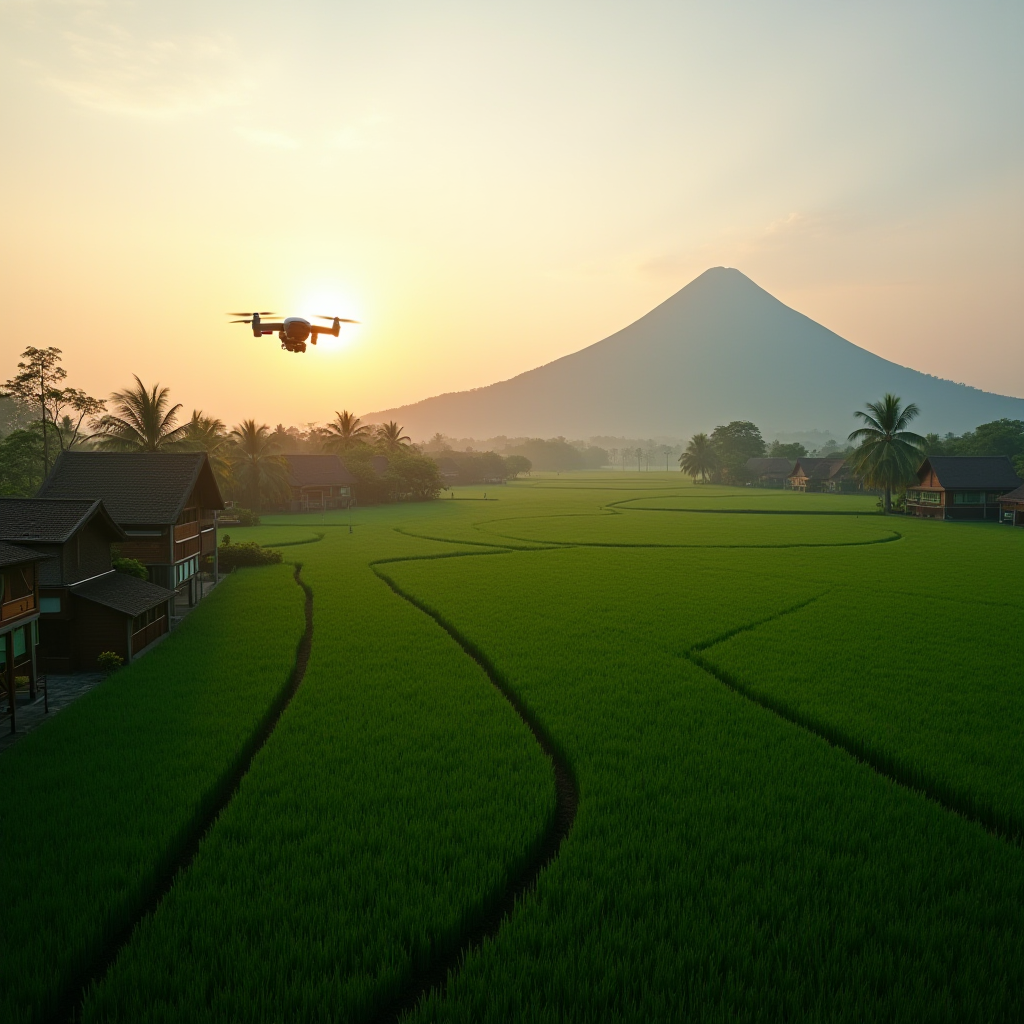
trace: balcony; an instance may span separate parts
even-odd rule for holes
[[[0,606],[0,622],[5,623],[19,618],[36,610],[37,603],[35,594],[29,594],[22,597],[3,602]]]
[[[175,542],[181,542],[189,539],[198,536],[200,532],[200,522],[196,521],[174,526],[174,538]]]

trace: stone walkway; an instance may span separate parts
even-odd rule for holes
[[[58,712],[87,692],[106,677],[102,673],[52,674],[48,676],[49,713],[44,712],[44,699],[41,686],[37,692],[37,699],[30,703],[27,689],[18,692],[16,712],[17,732],[10,734],[10,721],[6,713],[8,707],[6,693],[0,699],[0,703],[4,716],[0,721],[0,754],[24,735],[50,719]]]

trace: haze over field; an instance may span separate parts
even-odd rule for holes
[[[893,391],[922,407],[919,425],[927,432],[962,432],[990,419],[1024,417],[1024,399],[996,395],[899,366],[852,344],[773,297],[736,269],[719,267],[709,270],[633,324],[586,349],[489,387],[434,397],[418,403],[368,414],[368,421],[399,420],[418,437],[435,433],[476,436],[536,434],[575,436],[606,434],[684,436],[735,419],[753,419],[771,435],[819,427],[843,437],[849,432],[853,410],[861,407],[867,396]]]

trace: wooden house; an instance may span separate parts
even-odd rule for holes
[[[758,457],[748,459],[745,467],[753,486],[772,488],[785,488],[790,486],[789,478],[796,464],[795,460],[781,457]]]
[[[124,544],[127,535],[111,518],[101,501],[85,499],[35,499],[0,497],[0,538],[36,552],[43,560],[38,563],[39,602],[38,661],[43,672],[66,672],[95,669],[99,654],[109,651],[118,654],[127,663],[169,631],[172,592],[165,588],[112,570],[112,546]]]
[[[0,541],[0,669],[2,673],[3,697],[0,701],[0,712],[9,715],[11,733],[16,731],[18,681],[23,678],[28,686],[30,699],[35,700],[39,606],[38,565],[46,556],[27,548]]]
[[[1000,517],[1000,499],[1009,491],[1020,486],[1021,482],[1008,458],[1004,456],[934,456],[926,459],[917,472],[917,482],[907,490],[907,513],[916,516],[949,520],[998,521]]]
[[[61,452],[37,497],[48,498],[101,500],[109,514],[127,536],[120,546],[120,555],[140,560],[148,569],[150,582],[174,591],[192,605],[201,594],[198,583],[201,559],[213,554],[216,572],[217,532],[216,513],[225,507],[206,453],[153,453]]]
[[[289,510],[296,512],[322,511],[329,509],[348,508],[352,499],[352,487],[357,481],[337,454],[287,454],[283,456],[288,468],[288,479],[290,490]]]
[[[1001,521],[1006,524],[1024,527],[1024,483],[1014,490],[1000,497],[999,504],[1001,511]]]
[[[801,457],[796,462],[788,478],[790,488],[796,491],[809,492],[824,492],[829,490],[829,482],[834,475],[839,475],[846,466],[846,458],[821,458]]]

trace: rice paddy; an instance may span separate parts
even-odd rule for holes
[[[261,528],[229,530],[233,540],[277,544],[313,592],[313,643],[303,683],[222,812],[157,906],[145,908],[145,885],[106,881],[108,847],[141,879],[172,852],[195,807],[176,790],[206,793],[285,678],[301,629],[301,594],[284,566],[241,573],[203,607],[204,643],[236,667],[220,685],[233,694],[257,674],[265,697],[206,719],[193,709],[188,735],[210,736],[196,768],[163,769],[170,747],[146,741],[157,766],[142,781],[116,772],[101,789],[76,779],[81,799],[50,799],[44,825],[32,821],[31,777],[56,756],[69,777],[104,754],[95,725],[142,701],[152,722],[177,720],[166,686],[195,687],[185,629],[132,669],[152,690],[113,679],[0,758],[4,864],[30,865],[36,849],[71,829],[66,855],[47,862],[53,898],[7,872],[16,916],[4,915],[4,950],[29,951],[4,964],[5,1020],[43,1020],[80,963],[105,952],[112,962],[80,995],[84,1021],[511,1021],[685,1020],[1014,1021],[1024,1016],[1024,695],[1021,678],[1024,530],[879,517],[870,498],[693,486],[670,474],[612,473],[535,478],[424,504],[265,520]],[[560,792],[539,735],[571,774],[576,818],[556,842]],[[138,919],[131,935],[114,946],[90,915]],[[260,644],[232,646],[232,625],[244,614]],[[78,808],[115,791],[114,809],[97,817]],[[71,895],[81,875],[101,878],[79,905]],[[262,612],[236,602],[258,578]],[[150,835],[157,808],[179,806],[162,830]],[[143,845],[120,836],[125,819],[151,842]],[[88,818],[93,838],[73,839]]]

